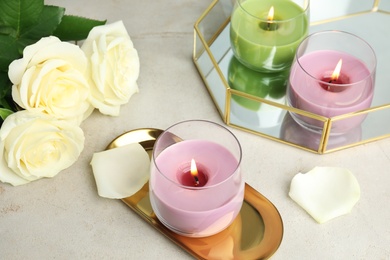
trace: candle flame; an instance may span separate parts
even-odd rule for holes
[[[198,176],[198,172],[195,160],[193,158],[191,161],[191,174],[193,177],[197,177]]]
[[[342,59],[340,59],[335,68],[331,76],[331,80],[334,81],[339,79],[337,78],[339,78],[342,65]]]
[[[270,23],[271,20],[272,22],[274,18],[274,8],[272,5],[271,7],[268,14],[267,19]]]
[[[198,172],[196,164],[194,159],[192,159],[191,162],[191,169],[190,171],[192,176],[193,176],[195,184],[195,186],[198,186],[199,185]]]

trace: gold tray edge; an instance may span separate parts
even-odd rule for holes
[[[245,183],[245,188],[244,201],[256,209],[263,218],[264,222],[264,226],[267,226],[267,222],[273,217],[276,217],[280,219],[280,224],[279,229],[275,230],[275,229],[272,230],[274,238],[280,236],[277,244],[274,249],[261,259],[269,259],[277,251],[281,244],[283,239],[284,231],[284,227],[282,219],[280,213],[272,202],[247,183]],[[158,220],[154,213],[151,217],[146,214],[141,210],[134,206],[124,198],[122,201],[131,209],[135,212],[143,219],[175,244],[183,249],[193,256],[197,258],[201,257],[197,252],[193,250],[184,243],[176,238],[179,236],[163,226]],[[265,209],[262,207],[253,205],[250,198],[248,201],[248,197],[252,195],[256,197],[252,199],[252,200],[259,199],[263,202],[269,206],[268,212],[266,213],[271,213],[269,210],[271,208],[274,212],[268,216],[268,214],[266,219],[264,219],[265,214],[264,213]],[[269,235],[266,229],[267,235],[263,235],[266,239]],[[144,184],[148,186],[148,183]]]
[[[272,202],[247,183],[245,183],[245,188],[244,201],[247,203],[257,211],[263,219],[265,227],[271,225],[270,221],[276,222],[276,228],[272,230],[272,237],[269,233],[270,230],[265,229],[264,234],[264,239],[269,239],[273,245],[272,250],[265,250],[266,255],[262,257],[262,259],[271,257],[279,248],[283,239],[284,229],[283,222],[280,213]],[[199,258],[201,256],[180,239],[180,235],[174,233],[161,224],[153,212],[150,216],[139,208],[133,205],[130,200],[137,197],[137,203],[148,195],[148,181],[142,189],[132,196],[121,199],[123,203],[139,215],[143,219],[170,240],[193,256]],[[138,142],[142,145],[145,142],[155,141],[159,134],[163,132],[163,130],[155,128],[139,128],[124,133],[113,139],[107,147],[106,149],[110,149],[126,144],[124,143]],[[132,134],[136,136],[136,141],[131,138],[127,139]],[[151,150],[150,148],[143,146],[147,150]]]

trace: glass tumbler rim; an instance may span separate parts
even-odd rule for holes
[[[173,180],[164,174],[159,168],[156,162],[156,158],[155,153],[157,152],[156,149],[153,149],[152,156],[152,162],[159,173],[167,180],[176,186],[180,187],[187,190],[205,190],[214,188],[219,186],[227,182],[232,178],[234,178],[235,174],[240,168],[241,163],[242,159],[242,148],[240,143],[237,137],[233,133],[233,132],[224,126],[215,122],[209,120],[199,119],[189,119],[191,120],[186,120],[178,122],[170,126],[161,133],[157,138],[155,142],[154,148],[161,138],[163,138],[164,134],[170,133],[169,130],[179,125],[192,122],[196,122],[209,123],[215,126],[220,128],[230,134],[237,145],[239,155],[237,159],[237,165],[228,178],[224,179],[224,180],[219,182],[212,185],[205,186],[199,187],[193,187],[187,186]]]
[[[373,60],[373,66],[369,68],[369,74],[365,77],[357,81],[351,83],[343,84],[344,87],[352,86],[360,83],[365,81],[369,78],[373,76],[376,71],[377,63],[377,59],[375,51],[369,43],[361,37],[358,36],[352,33],[340,30],[325,30],[323,31],[315,32],[309,35],[304,39],[302,41],[298,46],[297,50],[295,54],[295,58],[296,62],[303,71],[310,77],[314,80],[320,83],[325,83],[331,86],[340,86],[341,84],[333,83],[326,82],[309,73],[301,63],[299,59],[301,57],[299,54],[302,48],[306,48],[306,42],[312,38],[320,35],[329,34],[333,34],[348,35],[348,37],[354,38],[364,44],[371,53]],[[328,50],[327,48],[323,50]]]
[[[274,20],[272,23],[278,24],[288,22],[294,20],[303,15],[307,15],[306,14],[309,10],[310,4],[310,0],[306,0],[306,6],[301,6],[302,8],[302,12],[290,18],[281,20]],[[242,3],[248,0],[236,0],[237,4],[245,13],[261,22],[268,22],[268,19],[259,17],[253,14],[245,8],[244,7],[242,4],[244,4]]]

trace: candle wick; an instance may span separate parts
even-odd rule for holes
[[[327,82],[330,84],[332,84],[334,81],[332,78]],[[327,90],[330,91],[331,87],[332,86],[327,85]]]
[[[272,20],[268,20],[267,23],[267,29],[269,32],[272,28]]]
[[[197,187],[199,184],[199,180],[197,176],[194,176],[195,184]]]
[[[327,91],[330,91],[330,87],[331,88],[328,84],[327,86]],[[332,79],[328,81],[329,84],[333,83],[332,82]]]

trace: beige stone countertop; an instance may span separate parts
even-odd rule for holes
[[[93,153],[103,150],[113,138],[129,130],[150,127],[164,129],[177,122],[190,119],[204,119],[223,124],[215,107],[192,60],[194,23],[210,4],[212,0],[170,0],[162,1],[142,0],[99,0],[69,1],[50,0],[45,3],[66,6],[66,13],[99,19],[107,19],[109,23],[119,20],[123,21],[139,54],[141,70],[138,82],[140,92],[134,95],[127,105],[122,106],[120,116],[116,117],[105,116],[96,111],[82,124],[86,139],[84,150],[76,163],[53,178],[41,180],[17,187],[0,183],[0,259],[192,259],[190,255],[162,235],[119,200],[110,200],[98,196],[95,182],[90,164]],[[320,155],[289,146],[233,128],[229,127],[241,143],[243,151],[242,167],[245,181],[269,199],[278,209],[283,219],[284,233],[282,243],[271,259],[325,259],[390,259],[390,138],[327,154]],[[347,168],[355,175],[361,187],[361,198],[350,213],[320,225],[288,196],[290,181],[296,173],[309,171],[316,166],[334,166]]]

